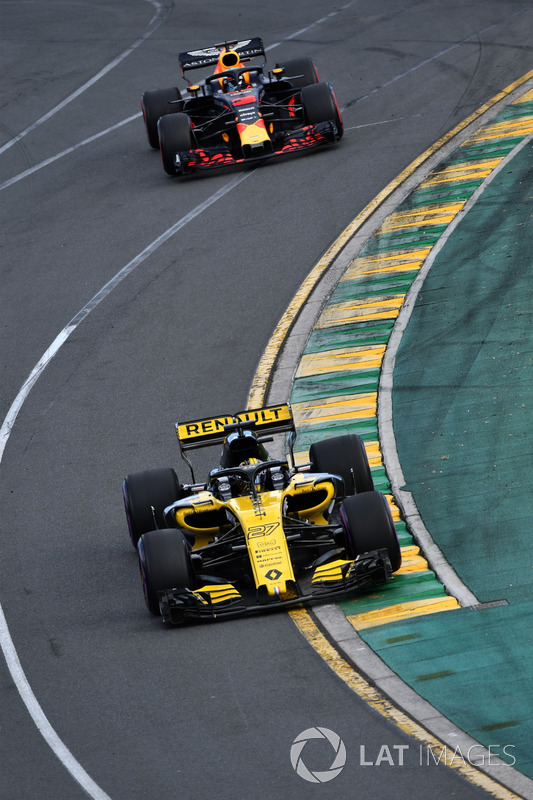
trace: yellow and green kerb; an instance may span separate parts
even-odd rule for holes
[[[377,417],[378,392],[382,361],[397,317],[413,282],[440,239],[474,193],[516,146],[533,132],[533,91],[528,91],[463,143],[428,176],[387,219],[350,264],[333,292],[316,323],[299,362],[290,398],[298,432],[296,461],[305,463],[309,447],[314,441],[346,433],[356,433],[364,439],[376,488],[388,497],[402,550],[402,566],[388,585],[371,594],[355,598],[339,604],[357,630],[413,616],[458,608],[458,600],[448,595],[421,554],[400,516],[382,460]]]

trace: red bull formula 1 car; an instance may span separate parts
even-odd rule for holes
[[[182,456],[191,469],[191,484],[181,484],[173,468],[153,469],[127,475],[122,486],[130,539],[137,550],[145,601],[149,610],[175,626],[190,620],[208,620],[278,609],[292,605],[324,600],[385,583],[401,565],[401,551],[386,497],[375,490],[363,442],[356,434],[344,435],[314,443],[309,450],[309,464],[296,468],[294,458],[295,428],[290,406],[286,404],[175,424]],[[188,451],[210,445],[222,445],[219,465],[211,471],[205,483],[196,483]],[[277,433],[288,433],[289,459],[270,459],[264,446]]]
[[[171,175],[183,176],[196,170],[243,164],[334,143],[343,136],[343,125],[334,92],[329,83],[320,82],[314,62],[309,57],[290,60],[265,73],[266,57],[262,40],[256,37],[248,40],[222,43],[208,48],[181,53],[179,59],[181,74],[188,83],[188,90],[183,95],[177,87],[148,91],[143,94],[141,104],[149,142],[152,147],[160,149],[164,170]],[[184,76],[187,71],[213,68],[212,72],[194,85]]]

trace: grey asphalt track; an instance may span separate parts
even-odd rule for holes
[[[361,743],[368,753],[411,743],[356,699],[316,656],[285,615],[168,632],[146,614],[121,509],[120,483],[126,471],[177,463],[173,421],[242,407],[263,348],[296,289],[336,235],[406,165],[456,123],[529,68],[532,8],[525,2],[450,3],[446,15],[432,3],[355,2],[333,9],[313,0],[302,6],[249,4],[245,12],[237,5],[161,4],[162,25],[95,84],[0,155],[0,184],[136,114],[141,91],[166,85],[176,70],[176,52],[231,37],[263,36],[272,60],[312,54],[324,79],[332,81],[345,116],[346,136],[338,149],[253,171],[231,192],[199,214],[140,264],[76,329],[40,377],[22,407],[8,441],[0,471],[2,512],[0,599],[24,672],[49,723],[98,787],[113,800],[148,798],[309,796],[311,786],[294,773],[288,756],[293,739],[304,729],[321,724],[339,733],[352,757],[338,779],[317,788],[321,797],[355,797],[354,785],[364,784],[364,797],[484,797],[484,793],[448,770],[426,771],[413,750],[402,766],[370,769],[355,762]],[[12,183],[0,193],[4,237],[2,268],[2,416],[6,415],[27,377],[55,337],[109,280],[165,231],[225,187],[234,176],[218,175],[184,183],[168,180],[146,142],[139,118]],[[147,2],[86,4],[35,3],[31,5],[2,3],[2,145],[19,134],[132,46],[148,29],[157,7]],[[4,664],[0,668],[2,699],[0,795],[8,800],[74,800],[88,795],[55,756],[36,729]]]

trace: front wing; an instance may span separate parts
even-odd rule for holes
[[[184,589],[170,589],[160,593],[160,611],[164,622],[176,625],[195,620],[214,620],[219,618],[257,614],[303,604],[321,602],[346,594],[386,583],[392,576],[391,564],[386,550],[375,550],[358,557],[353,561],[339,560],[325,564],[315,570],[310,586],[294,592],[292,597],[278,598],[267,597],[262,603],[249,603],[232,584],[208,584],[196,590]]]
[[[179,152],[175,157],[176,175],[182,175],[189,174],[196,170],[211,169],[235,165],[241,165],[252,162],[259,162],[269,158],[286,155],[301,151],[308,150],[334,143],[337,139],[337,128],[333,122],[324,122],[314,125],[308,125],[296,130],[286,132],[283,145],[269,153],[262,153],[256,156],[242,157],[236,158],[230,151],[229,147],[224,146],[205,148]]]

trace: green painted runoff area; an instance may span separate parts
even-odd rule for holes
[[[507,763],[516,757],[516,768],[533,777],[533,492],[533,149],[530,141],[498,173],[440,251],[423,285],[399,349],[394,375],[393,420],[399,456],[406,482],[428,530],[458,574],[485,607],[475,610],[463,608],[362,630],[360,635],[403,679],[445,715],[487,747],[507,748]],[[490,144],[484,143],[483,155],[490,158]],[[427,189],[419,202],[432,202]]]

